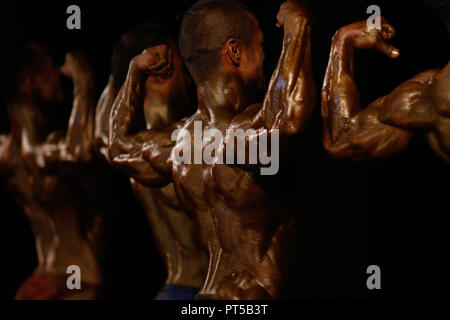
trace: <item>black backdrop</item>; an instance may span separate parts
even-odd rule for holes
[[[283,195],[289,210],[296,215],[298,224],[296,262],[288,296],[292,298],[315,297],[357,297],[368,298],[426,296],[449,296],[449,195],[450,167],[437,158],[422,138],[414,139],[404,152],[386,161],[363,164],[347,163],[326,158],[321,147],[321,128],[320,109],[318,104],[307,129],[292,147],[293,153],[280,171]],[[402,52],[398,59],[392,60],[375,52],[356,52],[355,71],[363,106],[391,91],[401,82],[426,69],[443,67],[449,59],[449,38],[443,23],[427,10],[421,1],[316,1],[309,1],[319,22],[312,35],[313,65],[316,84],[320,90],[327,63],[332,35],[340,26],[367,18],[366,9],[371,4],[379,5],[382,13],[398,31],[393,42]],[[98,95],[106,83],[109,71],[111,50],[121,34],[146,21],[156,21],[176,25],[175,17],[196,1],[66,1],[20,1],[2,1],[0,8],[1,28],[21,27],[48,46],[57,61],[61,63],[66,50],[80,49],[86,52],[94,67]],[[118,209],[112,220],[112,235],[105,265],[106,279],[105,298],[152,298],[165,279],[164,266],[155,248],[145,215],[131,195],[126,178],[110,170]],[[36,266],[36,256],[32,233],[23,214],[1,186],[1,212],[7,217],[5,245],[2,262],[6,269],[0,282],[4,297],[10,299],[19,285]],[[281,1],[246,1],[258,17],[265,35],[266,71],[269,78],[280,52],[282,33],[275,28],[275,17]],[[382,274],[382,291],[369,291],[366,287],[366,267],[372,264],[380,265]],[[77,3],[81,9],[82,30],[66,29],[66,7]],[[0,111],[0,125],[3,132],[9,128],[5,110],[3,106]],[[70,112],[69,107],[54,115],[59,123],[65,123]]]

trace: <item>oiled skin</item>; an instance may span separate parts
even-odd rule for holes
[[[198,235],[198,230],[192,221],[181,209],[172,184],[167,185],[161,188],[149,188],[131,178],[130,181],[133,191],[146,213],[159,251],[164,259],[168,274],[165,283],[167,285],[179,285],[200,288],[204,282],[208,264],[206,253],[202,247]],[[181,93],[174,92],[170,93],[161,88],[168,81],[174,81],[173,77],[179,77],[184,72],[182,60],[174,43],[169,54],[176,55],[171,66],[172,75],[168,79],[153,75],[147,79],[145,91],[139,107],[145,117],[147,129],[157,129],[166,127],[173,122],[180,110],[188,107],[186,101],[179,101],[175,103],[177,95],[187,93],[180,89]],[[114,100],[120,88],[114,84],[111,76],[109,81],[98,103],[96,117],[96,135],[97,147],[102,154],[108,159],[107,145],[109,132],[109,117]],[[163,45],[165,54],[169,53]]]
[[[323,146],[332,157],[354,160],[368,160],[388,157],[397,153],[404,149],[413,135],[425,135],[431,147],[444,161],[450,162],[450,63],[441,70],[430,70],[421,73],[399,85],[393,92],[376,100],[365,108],[360,108],[359,101],[359,95],[353,76],[354,67],[353,62],[353,53],[355,49],[375,49],[393,58],[398,57],[399,51],[385,42],[394,36],[396,30],[383,19],[381,30],[367,30],[366,21],[358,22],[341,28],[333,38],[329,62],[322,90],[322,114],[324,127],[323,138]]]
[[[23,283],[16,296],[17,299],[91,299],[96,297],[100,289],[102,281],[102,274],[99,263],[99,256],[101,248],[100,233],[100,224],[103,212],[99,206],[89,201],[92,190],[100,190],[102,186],[95,177],[95,171],[90,172],[88,167],[83,166],[92,160],[91,150],[93,141],[94,111],[94,94],[92,73],[78,55],[67,55],[65,67],[67,75],[73,78],[74,86],[74,102],[67,132],[53,132],[45,138],[45,120],[41,114],[39,104],[30,97],[24,96],[22,100],[11,103],[8,107],[12,131],[1,139],[0,154],[0,168],[4,182],[15,200],[22,208],[26,214],[34,234],[38,259],[38,265],[32,276]],[[82,290],[67,290],[66,280],[69,275],[66,271],[69,265],[79,265],[81,272]],[[86,185],[93,189],[85,189]]]
[[[203,244],[209,253],[209,267],[207,277],[198,298],[231,299],[267,299],[280,297],[280,290],[284,280],[284,264],[292,254],[289,250],[288,235],[291,231],[291,224],[279,209],[273,207],[270,201],[270,189],[260,181],[259,170],[255,171],[244,166],[221,164],[178,164],[169,156],[176,143],[170,140],[172,132],[177,128],[184,128],[193,135],[194,121],[201,121],[203,129],[216,128],[224,135],[227,128],[267,128],[270,135],[271,129],[279,129],[281,143],[298,133],[303,127],[313,108],[314,102],[314,90],[311,68],[310,37],[310,24],[302,6],[294,1],[287,1],[280,9],[278,16],[279,25],[284,28],[283,51],[271,81],[263,103],[249,105],[246,101],[251,100],[244,85],[231,76],[215,73],[209,82],[197,86],[198,100],[198,111],[186,120],[180,121],[163,130],[149,130],[131,134],[131,124],[136,115],[136,109],[146,76],[133,62],[126,80],[112,109],[109,154],[114,166],[132,176],[137,181],[147,185],[162,186],[172,182],[180,202],[197,224]],[[254,35],[258,46],[262,45],[262,33]]]

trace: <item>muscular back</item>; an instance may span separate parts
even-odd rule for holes
[[[159,251],[162,255],[168,270],[168,275],[166,280],[166,284],[174,284],[198,288],[202,286],[206,271],[207,261],[206,256],[197,236],[197,230],[192,221],[184,212],[180,207],[172,183],[162,188],[148,188],[138,183],[134,180],[130,179],[131,184],[133,191],[140,202],[146,213]]]
[[[174,164],[172,170],[175,189],[180,201],[188,210],[198,224],[203,244],[210,254],[209,276],[200,293],[204,297],[217,297],[233,299],[269,298],[278,296],[281,278],[281,257],[286,247],[281,242],[281,235],[287,231],[289,223],[276,208],[274,197],[275,190],[271,190],[272,181],[263,179],[257,171],[251,171],[240,166],[215,163],[211,164]],[[248,114],[248,118],[241,116],[234,119],[231,126],[247,130],[255,115]],[[202,121],[202,116],[198,113],[187,121],[184,127],[194,138],[194,121]],[[203,121],[203,130],[211,129],[208,123]],[[226,131],[222,128],[221,132],[225,137]],[[209,145],[204,143],[203,150]],[[260,108],[254,108],[257,112]]]
[[[190,134],[192,144],[197,121],[201,122],[203,130],[216,129],[225,137],[228,129],[265,129],[268,135],[279,134],[284,142],[302,130],[314,107],[314,90],[311,65],[309,16],[303,6],[295,1],[288,1],[281,6],[277,17],[278,25],[284,29],[283,50],[262,104],[250,105],[260,99],[256,94],[257,88],[261,89],[263,52],[262,46],[263,36],[256,19],[251,13],[245,11],[243,15],[255,28],[250,43],[238,49],[241,45],[231,37],[223,46],[217,64],[200,77],[193,76],[197,89],[198,112],[191,117],[162,130],[142,130],[136,134],[132,126],[146,74],[153,68],[151,52],[143,53],[133,59],[125,82],[114,104],[111,116],[110,136],[108,150],[112,164],[144,185],[158,187],[173,183],[179,202],[198,226],[202,242],[209,254],[208,276],[200,292],[200,298],[249,299],[279,298],[285,273],[281,263],[287,262],[292,255],[285,242],[290,226],[278,210],[273,191],[274,182],[258,175],[262,163],[251,163],[235,165],[222,164],[215,160],[192,165],[187,161],[177,161],[176,156],[178,142],[174,143],[174,130],[183,129]],[[203,64],[201,57],[196,56],[190,70],[198,63]],[[216,140],[204,141],[202,149],[208,148]],[[259,133],[255,133],[251,139],[258,138]],[[244,9],[235,7],[236,12]],[[224,148],[229,146],[225,139]]]
[[[35,237],[38,260],[38,266],[32,278],[45,276],[46,284],[39,284],[41,292],[30,296],[28,291],[32,281],[26,282],[18,294],[18,298],[60,298],[70,296],[69,291],[65,288],[66,270],[68,266],[74,264],[80,266],[82,273],[82,280],[86,285],[86,289],[79,298],[95,298],[96,290],[89,291],[89,287],[95,287],[101,283],[101,273],[99,263],[99,257],[101,248],[100,233],[100,223],[104,212],[97,206],[89,205],[91,195],[82,185],[91,183],[68,176],[67,177],[44,173],[31,162],[27,161],[21,155],[19,142],[11,136],[12,141],[5,151],[2,163],[8,169],[3,171],[5,184],[16,202],[22,207],[29,221]],[[85,175],[94,174],[95,170],[88,170]],[[46,296],[51,290],[55,290],[53,295]],[[54,280],[61,277],[61,280]]]
[[[12,130],[7,139],[3,139],[0,149],[0,167],[3,179],[16,202],[22,207],[28,218],[35,236],[36,247],[38,255],[38,265],[32,276],[24,282],[17,295],[18,299],[58,299],[75,297],[82,298],[94,298],[98,293],[101,282],[101,274],[99,258],[102,247],[100,239],[100,228],[103,216],[108,207],[105,203],[108,185],[93,161],[91,149],[93,132],[93,104],[94,90],[92,73],[82,54],[67,54],[65,64],[58,70],[45,53],[38,54],[46,68],[36,72],[47,80],[38,83],[47,83],[55,94],[43,94],[48,88],[41,88],[41,95],[32,95],[26,90],[18,100],[8,102],[8,111]],[[58,102],[59,83],[50,81],[58,76],[60,71],[72,78],[74,87],[74,97],[71,115],[66,132],[49,131],[42,110],[48,101]],[[69,265],[78,265],[82,271],[81,280],[85,289],[76,295],[66,287],[67,269]]]

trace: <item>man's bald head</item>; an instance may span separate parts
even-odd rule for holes
[[[230,0],[202,0],[193,5],[186,13],[181,24],[179,36],[179,45],[182,56],[192,76],[197,84],[202,81],[212,72],[216,71],[220,61],[220,55],[222,48],[227,41],[231,38],[241,41],[244,46],[250,46],[253,37],[259,29],[256,18],[249,12],[246,6],[236,1]]]
[[[52,57],[44,47],[26,36],[21,30],[9,30],[0,36],[0,68],[2,71],[0,78],[0,99],[5,103],[9,103],[17,99],[23,98],[25,94],[29,94],[44,101],[56,101],[62,98],[59,79],[59,69],[54,65]]]

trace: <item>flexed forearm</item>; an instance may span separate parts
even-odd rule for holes
[[[101,95],[96,108],[95,117],[95,129],[94,133],[95,141],[95,150],[101,154],[106,158],[108,157],[108,153],[107,148],[108,148],[109,132],[109,124],[112,107],[119,90],[116,87],[112,76],[110,76],[108,83]]]
[[[300,131],[304,126],[312,111],[314,106],[315,88],[312,74],[311,59],[311,49],[310,38],[311,26],[310,19],[301,5],[294,1],[287,1],[282,7],[278,16],[279,24],[284,27],[283,49],[277,66],[272,76],[262,109],[259,115],[263,122],[265,128],[279,129],[281,136],[288,135],[292,135]]]
[[[21,123],[21,150],[26,159],[44,170],[53,170],[58,169],[60,165],[75,164],[81,162],[86,162],[91,160],[94,124],[94,106],[95,102],[94,91],[94,83],[92,73],[87,65],[79,55],[68,54],[66,57],[66,64],[63,66],[65,74],[72,77],[74,89],[73,95],[74,97],[72,110],[67,130],[65,133],[55,132],[51,133],[45,140],[41,137],[40,133],[35,124],[39,122],[39,113],[35,110],[39,106],[24,106],[20,114],[16,117]]]
[[[146,131],[142,131],[135,135],[132,134],[132,129],[136,122],[137,110],[142,108],[145,90],[144,86],[145,76],[142,72],[132,65],[126,79],[113,104],[110,116],[109,141],[109,146],[108,150],[110,158],[113,162],[117,156],[141,157],[140,153],[142,149],[145,138]]]
[[[84,72],[78,75],[77,73],[73,78],[74,86],[73,92],[74,96],[73,105],[67,131],[66,140],[65,138],[67,157],[73,157],[73,161],[81,161],[86,162],[90,160],[92,156],[94,141],[94,121],[95,99],[94,80],[91,72]]]
[[[322,90],[322,112],[324,131],[324,143],[328,146],[338,139],[342,134],[342,132],[347,130],[351,124],[352,119],[360,109],[359,102],[359,94],[354,79],[354,70],[353,61],[354,49],[352,39],[343,34],[338,31],[333,38],[330,55]]]

